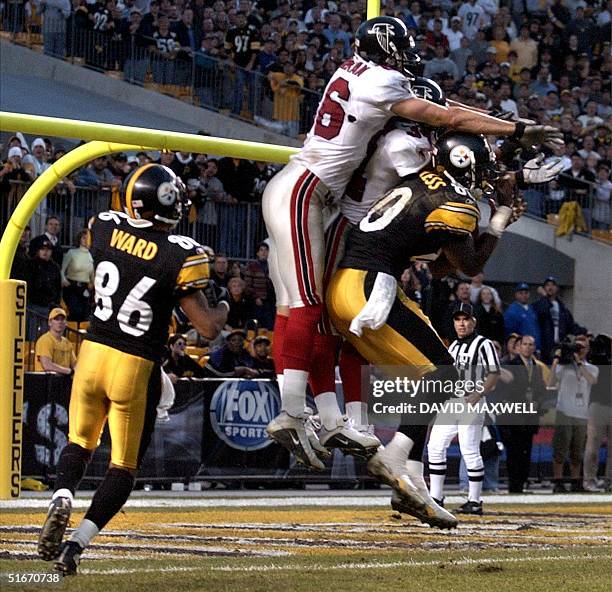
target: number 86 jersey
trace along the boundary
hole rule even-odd
[[[336,199],[341,198],[353,172],[364,159],[369,141],[394,115],[390,108],[404,100],[414,98],[407,78],[402,74],[385,66],[381,66],[356,55],[340,65],[328,83],[316,114],[314,123],[300,152],[290,159],[314,173],[328,188]]]
[[[150,227],[139,227],[125,214],[115,211],[99,213],[90,223],[90,248],[95,268],[94,307],[86,339],[97,342],[130,354],[158,362],[167,339],[172,310],[176,300],[206,286],[210,273],[210,259],[204,248],[191,238],[167,233]]]

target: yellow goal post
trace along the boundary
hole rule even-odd
[[[69,152],[50,167],[31,185],[12,214],[0,240],[0,326],[2,330],[0,341],[0,499],[18,498],[21,490],[21,459],[24,368],[25,364],[26,282],[9,279],[11,267],[20,237],[38,205],[51,189],[65,177],[94,158],[117,152],[126,151],[161,149],[220,154],[231,157],[286,163],[296,148],[166,131],[4,112],[0,112],[0,130],[92,140]]]

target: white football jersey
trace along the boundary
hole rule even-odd
[[[364,159],[369,141],[394,115],[390,108],[404,100],[414,98],[407,78],[399,72],[364,59],[356,55],[342,64],[330,79],[316,114],[315,121],[300,152],[292,157],[293,161],[307,168],[319,177],[337,199],[341,198],[353,172]]]
[[[357,226],[378,199],[399,183],[401,178],[419,171],[428,164],[431,158],[432,145],[429,138],[416,123],[398,119],[392,129],[380,135],[378,139],[374,138],[375,150],[370,158],[364,163],[362,172],[358,169],[348,185],[344,196],[340,203],[340,212],[353,224]]]

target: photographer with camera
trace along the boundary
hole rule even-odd
[[[553,440],[553,493],[568,493],[563,481],[564,462],[569,453],[570,460],[571,492],[582,492],[581,465],[585,449],[589,403],[591,387],[598,382],[599,368],[586,361],[589,350],[589,341],[586,335],[577,335],[574,340],[568,339],[564,341],[554,354],[549,387],[557,387],[556,424]]]

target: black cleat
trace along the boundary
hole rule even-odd
[[[554,484],[552,492],[554,494],[566,494],[570,492],[566,489],[564,482],[559,481]]]
[[[71,512],[71,502],[69,498],[63,497],[58,497],[51,502],[45,522],[43,526],[39,537],[37,550],[41,558],[46,561],[50,561],[58,557],[63,537],[68,524]]]
[[[437,499],[432,497],[432,498],[436,504],[437,504],[441,507],[444,508],[444,498],[440,499]]]
[[[457,513],[462,514],[477,515],[483,515],[482,502],[468,501],[454,511]]]
[[[76,575],[78,566],[80,563],[80,557],[83,549],[76,541],[68,541],[63,543],[61,547],[59,556],[55,564],[55,569],[60,572],[65,576],[70,575]]]

